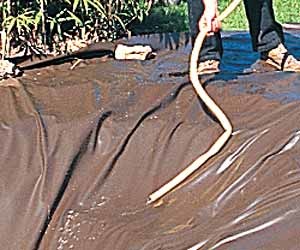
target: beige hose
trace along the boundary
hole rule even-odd
[[[200,156],[185,169],[163,186],[149,196],[147,203],[149,204],[157,200],[169,192],[181,183],[194,172],[211,157],[218,153],[230,137],[232,133],[232,126],[230,122],[224,113],[206,92],[202,86],[199,80],[197,71],[197,67],[200,49],[207,34],[207,29],[202,29],[200,33],[197,35],[192,52],[190,60],[190,79],[197,93],[201,99],[215,116],[217,117],[223,127],[225,131],[209,149],[207,152]],[[233,2],[217,17],[220,22],[225,18],[237,7],[241,0],[233,0]]]

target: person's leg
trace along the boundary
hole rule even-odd
[[[203,46],[200,52],[200,61],[215,60],[216,60],[220,61],[222,56],[223,50],[222,44],[221,37],[220,33],[216,33],[215,35],[207,37],[204,42]],[[202,15],[204,10],[204,6],[201,0],[188,0],[189,22],[190,26],[190,30],[193,42],[196,37],[199,31],[199,27],[198,24],[199,20]]]
[[[279,44],[284,42],[283,33],[282,28],[280,24],[276,22],[275,18],[272,4],[272,0],[244,0],[245,7],[246,13],[248,19],[250,32],[252,40],[253,48],[256,51],[261,52],[265,52],[270,50],[276,48]]]
[[[287,71],[300,71],[300,62],[296,60],[293,56],[289,54],[287,50],[284,46],[284,39],[282,27],[279,23],[276,22],[273,9],[273,0],[244,0],[245,7],[247,18],[249,23],[249,27],[252,40],[253,49],[261,53],[261,59],[277,68],[277,69]]]

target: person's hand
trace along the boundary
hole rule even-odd
[[[200,30],[206,27],[208,31],[208,35],[212,35],[214,33],[219,31],[221,27],[221,23],[219,22],[217,18],[218,14],[218,7],[217,0],[203,0],[204,6],[205,6],[203,14],[199,22],[199,26]]]

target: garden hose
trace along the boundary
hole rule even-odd
[[[233,129],[231,124],[229,120],[225,114],[207,93],[202,86],[202,84],[200,83],[197,71],[197,67],[200,50],[203,44],[203,42],[208,32],[207,27],[204,27],[199,33],[196,38],[190,59],[190,66],[189,71],[190,75],[190,79],[195,90],[200,98],[220,122],[225,131],[205,153],[201,155],[193,162],[176,176],[156,191],[149,195],[147,203],[149,204],[154,202],[162,197],[168,193],[180,184],[204,164],[207,160],[213,156],[218,153],[231,136]],[[230,14],[239,4],[242,0],[233,0],[231,4],[217,17],[220,22]]]

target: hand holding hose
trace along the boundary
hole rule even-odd
[[[217,0],[203,0],[204,6],[205,7],[204,10],[203,14],[199,21],[199,27],[200,31],[206,28],[208,33],[206,34],[208,35],[212,35],[216,32],[218,32],[221,28],[221,23],[219,19],[218,18],[218,5]]]

